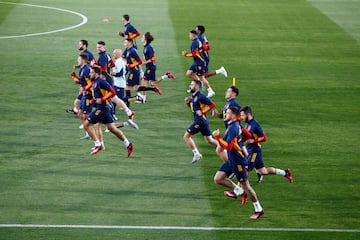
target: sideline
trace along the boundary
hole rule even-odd
[[[60,32],[66,31],[80,27],[85,24],[86,24],[88,20],[86,16],[80,13],[73,11],[59,8],[46,6],[29,4],[24,3],[4,2],[0,2],[0,4],[8,4],[25,6],[32,7],[48,9],[64,12],[76,15],[81,17],[82,18],[82,22],[76,25],[70,26],[65,28],[44,32],[36,33],[20,35],[6,36],[0,36],[0,39],[4,39],[19,38],[37,36],[50,34]]]
[[[352,233],[359,233],[360,229],[332,229],[310,228],[259,228],[227,227],[197,227],[175,226],[127,226],[105,225],[52,225],[30,224],[0,224],[0,228],[53,228],[90,229],[114,229],[137,230],[180,230],[203,231],[264,231],[287,232],[329,232]]]

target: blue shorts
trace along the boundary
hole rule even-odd
[[[233,173],[231,166],[231,165],[230,161],[225,161],[227,162],[224,162],[221,166],[218,171],[225,172],[228,177]]]
[[[209,121],[203,120],[195,120],[193,124],[188,127],[187,132],[188,132],[193,135],[197,134],[199,131],[204,136],[210,136],[212,135],[210,129],[208,122]]]
[[[121,99],[123,99],[125,96],[125,89],[123,88],[119,88],[121,87],[114,86],[114,90],[115,90],[117,96]]]
[[[263,168],[265,166],[263,161],[262,154],[262,150],[260,149],[259,151],[253,152],[249,152],[249,155],[247,161],[248,170],[250,171],[254,169],[254,168],[257,169]]]
[[[131,86],[131,87],[133,86],[140,85],[140,73],[139,69],[130,69],[129,72],[127,80],[127,86]]]
[[[188,69],[195,73],[199,76],[203,76],[205,73],[205,64],[197,64],[195,63]]]
[[[87,119],[87,120],[93,124],[95,124],[99,122],[106,124],[115,122],[114,121],[113,118],[111,114],[111,111],[109,107],[98,107],[92,111]]]
[[[246,165],[241,163],[240,161],[235,161],[231,159],[227,160],[230,161],[231,165],[231,169],[233,173],[234,173],[237,178],[238,181],[241,182],[246,181],[248,178],[246,167]]]
[[[93,108],[93,104],[91,102],[92,99],[86,96],[83,96],[81,100],[80,107],[80,111],[81,109],[82,113],[87,114],[91,113],[91,112]]]
[[[81,92],[77,97],[77,99],[81,101],[83,94]]]
[[[148,68],[150,69],[146,69],[144,73],[144,80],[151,81],[155,81],[156,79],[156,68],[152,69]]]

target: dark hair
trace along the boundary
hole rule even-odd
[[[237,107],[235,106],[231,106],[227,109],[232,110],[230,111],[236,115],[239,115],[240,111],[241,110]]]
[[[81,42],[81,43],[87,47],[88,47],[88,41],[83,39],[79,41]]]
[[[124,14],[123,17],[126,21],[129,21],[130,20],[130,16],[128,14]]]
[[[132,43],[133,44],[134,44],[134,40],[129,38],[125,39],[125,40]]]
[[[245,106],[241,108],[240,112],[245,112],[245,114],[251,114],[252,116],[252,108],[249,106]]]
[[[93,69],[95,73],[100,75],[101,71],[102,70],[98,67],[95,67],[94,65]]]
[[[107,44],[103,41],[98,41],[97,44],[105,46]]]
[[[194,30],[192,30],[189,32],[195,35],[197,35],[197,32]]]
[[[194,83],[200,87],[202,86],[202,84],[200,80],[193,80],[193,82],[196,82]]]
[[[229,87],[232,91],[233,92],[236,94],[237,97],[239,94],[239,89],[235,86],[231,86]]]
[[[144,35],[145,39],[148,44],[152,42],[154,39],[154,38],[150,32],[146,32]]]
[[[205,27],[202,25],[198,25],[196,26],[197,28],[201,33],[202,35],[205,31]]]
[[[89,61],[89,55],[88,54],[83,52],[83,54],[82,52],[79,56],[81,57],[81,59],[87,62]]]

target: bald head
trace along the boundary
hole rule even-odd
[[[121,58],[122,54],[122,50],[120,49],[116,49],[113,51],[113,55],[115,59]]]

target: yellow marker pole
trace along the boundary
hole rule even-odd
[[[232,80],[232,85],[235,86],[236,86],[236,78],[234,76]]]

